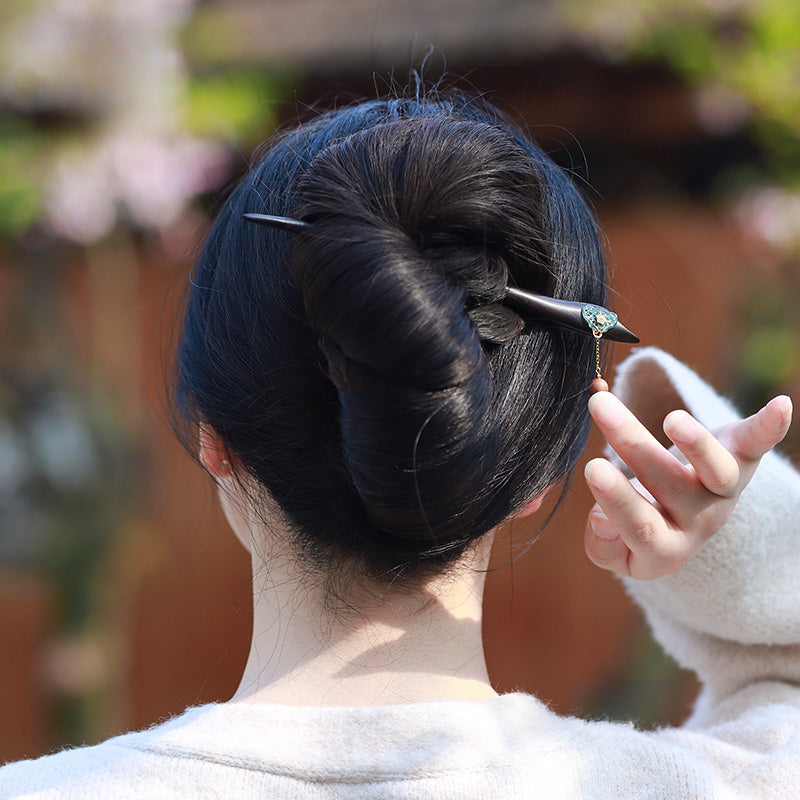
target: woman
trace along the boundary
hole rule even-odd
[[[599,361],[591,331],[605,297],[603,251],[594,220],[571,183],[536,146],[484,104],[456,95],[443,99],[375,101],[333,112],[277,138],[229,198],[213,227],[194,271],[178,358],[176,397],[182,429],[217,485],[230,524],[253,558],[254,628],[251,651],[239,689],[230,703],[193,709],[157,728],[0,770],[2,797],[448,798],[795,797],[800,777],[800,637],[794,606],[775,589],[793,585],[791,573],[772,574],[769,547],[797,566],[793,509],[800,498],[797,475],[774,456],[767,457],[748,495],[733,509],[762,455],[784,437],[792,413],[789,398],[778,398],[743,422],[692,373],[659,351],[643,350],[629,361],[619,387],[648,427],[608,391],[588,392]],[[481,644],[481,598],[493,529],[510,518],[534,514],[547,493],[570,472],[584,444],[591,415],[622,461],[590,461],[585,477],[597,503],[587,523],[586,549],[594,563],[630,578],[658,635],[707,682],[697,711],[686,728],[645,734],[623,725],[559,718],[528,694],[495,695],[487,674]],[[548,297],[596,308],[584,331],[575,330],[563,303],[546,310]],[[288,216],[266,228],[249,223],[246,214]],[[688,408],[722,430],[714,437],[684,409]],[[531,307],[513,301],[515,286],[533,296]]]

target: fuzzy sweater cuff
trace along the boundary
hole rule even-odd
[[[702,551],[678,572],[655,581],[624,580],[628,592],[643,609],[656,639],[681,665],[695,670],[714,696],[725,695],[754,680],[775,678],[800,683],[800,476],[786,460],[772,452],[765,456],[726,525],[706,544]],[[739,418],[735,408],[687,367],[657,348],[642,348],[619,365],[614,391],[660,440],[667,442],[660,427],[665,415],[676,407],[685,409],[712,431]]]

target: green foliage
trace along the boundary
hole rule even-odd
[[[739,350],[737,400],[742,408],[757,409],[779,391],[790,391],[794,381],[800,369],[800,324],[797,313],[797,306],[800,295],[800,274],[789,268],[785,273],[767,282],[748,297],[741,310],[743,338]]]
[[[783,384],[795,374],[800,366],[800,345],[796,332],[785,327],[774,325],[755,329],[748,337],[741,355],[741,369],[748,380],[759,386],[771,386]]]
[[[201,78],[195,78],[189,83],[185,122],[186,128],[190,133],[231,143],[249,142],[264,135],[268,117],[268,110],[277,93],[275,82],[264,71],[246,71],[221,73]]]
[[[0,446],[6,461],[17,465],[14,475],[0,475],[0,562],[23,565],[49,575],[62,604],[61,629],[80,630],[90,615],[92,577],[128,509],[132,494],[130,468],[136,451],[113,412],[93,399],[85,389],[85,372],[65,359],[47,375],[36,375],[36,369],[27,364],[34,349],[31,340],[32,319],[41,309],[26,308],[9,321],[16,333],[20,354],[14,348],[0,357]],[[54,288],[53,283],[38,290],[49,294]],[[32,284],[36,276],[26,276],[24,280]]]
[[[193,63],[212,64],[231,64],[240,45],[240,35],[224,10],[210,4],[200,8],[189,21],[182,32],[181,38],[182,48]]]
[[[574,0],[566,6],[574,24],[605,47],[607,53],[616,58],[665,62],[694,85],[716,84],[745,99],[752,111],[752,132],[763,146],[772,176],[781,183],[800,184],[800,93],[797,86],[800,73],[800,4],[795,0],[763,0],[725,5],[701,0]]]
[[[137,141],[147,149],[178,158],[180,146],[202,140],[204,157],[193,162],[196,175],[182,184],[163,174],[164,196],[179,195],[172,207],[179,209],[192,201],[192,193],[209,190],[205,174],[223,182],[226,176],[214,166],[224,163],[224,146],[246,150],[272,132],[269,110],[282,89],[269,71],[233,63],[215,64],[200,45],[187,54],[192,18],[183,26],[158,4],[144,11],[151,23],[132,33],[129,50],[112,66],[101,61],[125,32],[125,8],[113,5],[106,18],[94,20],[89,10],[83,8],[72,14],[62,9],[74,38],[40,35],[47,28],[45,0],[14,0],[0,7],[0,213],[0,239],[18,237],[38,222],[55,222],[56,230],[72,197],[63,190],[75,169],[75,154],[97,169],[97,180],[89,169],[85,193],[76,190],[75,196],[96,198],[103,192],[104,207],[116,210],[105,231],[82,233],[79,225],[60,226],[80,242],[104,235],[117,223],[151,225],[148,215],[130,214],[129,194],[137,191],[130,164],[137,156]],[[224,33],[218,25],[207,30],[208,47]],[[22,49],[10,46],[29,38],[29,45]],[[201,5],[194,15],[205,19]],[[69,207],[79,217],[84,209]],[[62,177],[57,187],[52,176]],[[59,25],[57,13],[51,25]]]
[[[41,166],[42,150],[41,141],[26,126],[16,125],[11,129],[0,127],[0,200],[0,237],[12,237],[24,231],[37,219],[41,212],[42,202],[41,182],[36,177]]]
[[[638,48],[640,58],[651,60],[664,58],[675,68],[686,75],[697,77],[713,73],[717,68],[715,62],[720,56],[715,45],[714,34],[707,20],[696,20],[685,15],[675,19],[667,19],[647,32],[643,37]]]
[[[606,718],[620,721],[635,722],[638,727],[645,729],[654,729],[676,714],[676,710],[687,703],[691,686],[688,673],[681,671],[672,659],[657,645],[646,631],[642,631],[631,640],[625,674],[618,676],[611,682],[601,688],[588,704],[590,718]]]

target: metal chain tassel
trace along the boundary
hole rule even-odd
[[[596,362],[595,372],[596,376],[591,382],[589,388],[591,395],[600,391],[609,391],[609,384],[601,377],[601,364],[600,341],[603,334],[593,330],[593,335],[595,340]]]
[[[586,304],[582,309],[582,315],[593,335],[595,342],[595,371],[596,377],[591,381],[589,389],[592,394],[601,391],[609,391],[609,385],[601,376],[601,360],[600,343],[604,333],[616,325],[618,318],[616,314],[600,306]]]

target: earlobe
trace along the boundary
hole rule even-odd
[[[201,422],[199,429],[199,459],[202,466],[213,478],[222,479],[230,477],[233,473],[230,456],[225,445],[213,427]]]
[[[543,503],[548,491],[547,489],[538,496],[532,500],[512,516],[515,519],[524,518],[537,512]]]

